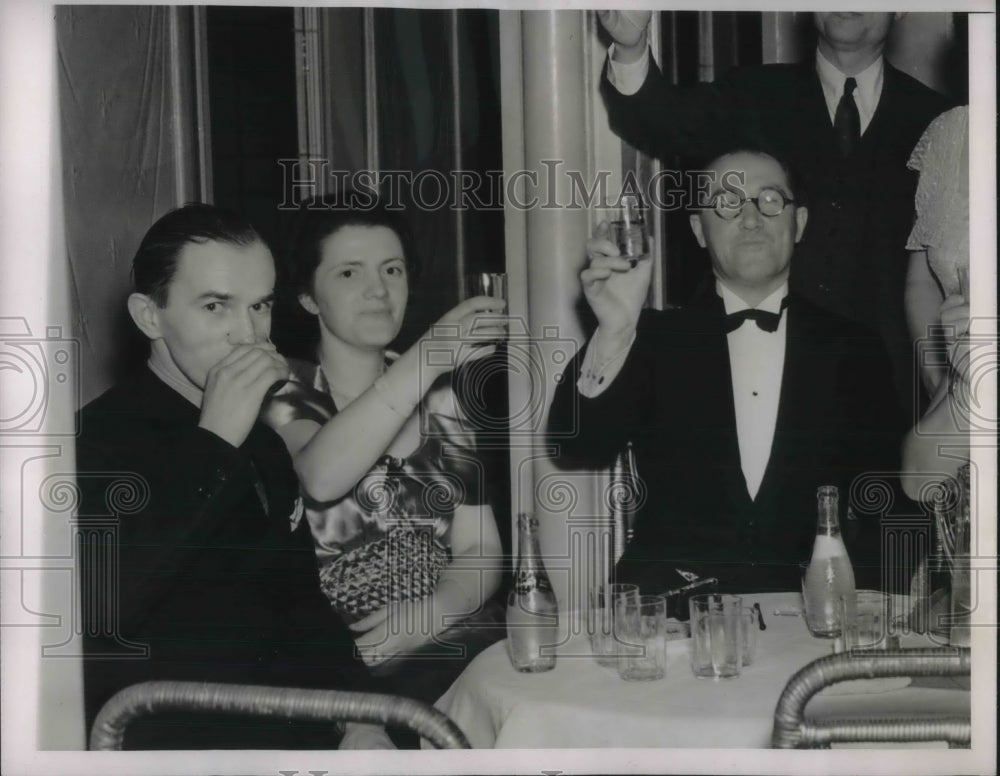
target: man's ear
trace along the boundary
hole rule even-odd
[[[316,315],[320,312],[317,304],[310,294],[302,293],[297,297],[300,304],[305,310],[311,314]]]
[[[796,231],[794,243],[798,243],[801,239],[808,220],[808,208],[800,206],[796,208],[795,216],[796,220]]]
[[[128,310],[133,321],[143,334],[152,341],[163,337],[159,324],[159,307],[155,301],[147,295],[136,292],[129,295],[127,303]]]
[[[703,231],[700,214],[694,213],[689,216],[689,221],[693,232],[699,245],[703,248],[707,247]]]

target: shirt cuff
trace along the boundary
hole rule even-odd
[[[613,43],[609,49],[608,54],[609,65],[607,75],[609,83],[624,96],[630,96],[637,93],[645,80],[649,70],[649,63],[650,55],[648,47],[637,61],[627,64],[614,61],[613,56],[617,44]]]
[[[597,333],[593,336],[588,344],[581,368],[581,374],[577,384],[578,393],[586,398],[595,398],[605,391],[614,380],[622,368],[634,342],[636,335],[634,331],[627,344],[617,352],[604,359],[596,347]]]

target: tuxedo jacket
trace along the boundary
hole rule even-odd
[[[274,431],[257,422],[239,449],[198,426],[199,410],[145,368],[138,375],[106,392],[81,411],[77,456],[81,542],[80,569],[85,639],[84,682],[88,733],[98,710],[115,691],[139,681],[171,679],[363,690],[372,686],[362,662],[354,657],[354,640],[321,593],[311,534],[304,518],[293,528],[299,488],[286,447]],[[338,742],[329,724],[321,727],[208,718],[201,723],[159,716],[129,727],[126,748],[334,748]]]
[[[715,295],[696,307],[664,311],[642,311],[634,344],[619,374],[603,393],[592,399],[581,396],[576,388],[584,350],[570,363],[556,391],[548,422],[552,444],[558,446],[560,466],[606,467],[630,440],[633,444],[639,480],[634,536],[617,567],[617,581],[638,582],[645,592],[658,593],[683,583],[675,568],[719,578],[722,588],[742,592],[799,589],[799,563],[809,560],[816,528],[818,486],[835,484],[840,488],[842,524],[859,584],[879,582],[879,515],[864,513],[865,501],[855,492],[856,519],[845,520],[852,484],[862,473],[874,473],[894,490],[903,426],[894,401],[888,363],[879,336],[792,295],[787,308],[786,347],[776,424],[770,457],[756,498],[750,498],[741,468],[722,299]]]
[[[684,87],[670,85],[653,62],[645,82],[637,94],[623,97],[603,76],[601,88],[613,130],[625,140],[673,167],[696,168],[720,154],[745,145],[771,150],[793,166],[802,182],[795,196],[809,207],[809,220],[789,278],[792,291],[819,306],[859,322],[879,332],[887,344],[903,409],[909,413],[914,391],[912,355],[903,306],[903,294],[908,258],[904,247],[913,222],[916,173],[905,166],[928,122],[951,105],[943,96],[885,62],[883,87],[877,108],[852,157],[841,158],[814,61],[804,63],[737,68],[721,80]]]

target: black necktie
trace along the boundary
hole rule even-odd
[[[750,308],[734,312],[726,315],[724,328],[727,334],[737,329],[747,320],[753,320],[761,330],[772,333],[776,331],[780,322],[782,311],[787,307],[788,297],[786,296],[781,303],[780,311],[776,313]]]
[[[850,77],[845,80],[843,94],[839,102],[835,113],[834,124],[839,149],[843,158],[849,157],[857,146],[860,138],[860,118],[856,103],[852,95],[857,85],[854,77]]]

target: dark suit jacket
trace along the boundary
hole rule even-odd
[[[723,588],[741,592],[799,589],[798,563],[809,560],[816,528],[816,488],[829,483],[840,486],[842,508],[847,501],[851,482],[860,471],[897,472],[902,423],[893,400],[887,360],[877,335],[795,297],[789,299],[785,358],[777,420],[771,454],[757,497],[751,501],[740,466],[730,365],[721,298],[714,296],[697,308],[642,312],[634,344],[620,373],[604,393],[590,400],[579,395],[576,386],[584,350],[568,367],[554,397],[549,424],[562,466],[606,466],[629,439],[633,442],[641,484],[635,534],[617,568],[617,581],[633,581],[652,594],[683,583],[673,570],[680,568],[719,578]],[[864,514],[855,522],[842,519],[859,585],[878,583],[878,518]]]
[[[306,519],[292,532],[289,520],[298,495],[298,484],[284,442],[270,429],[258,423],[239,449],[197,426],[200,411],[145,368],[135,378],[111,389],[81,411],[77,458],[81,496],[80,515],[82,543],[106,555],[83,551],[80,562],[86,654],[84,667],[87,731],[100,707],[115,691],[136,682],[158,678],[323,688],[366,689],[371,685],[362,662],[353,657],[354,638],[333,612],[319,587],[316,560]],[[129,728],[127,748],[273,748],[335,747],[338,741],[329,724],[319,728],[213,720],[196,723],[161,717]],[[149,648],[147,657],[135,658],[135,644]]]
[[[685,88],[671,85],[654,65],[638,94],[623,97],[604,77],[601,88],[613,130],[625,140],[672,165],[676,155],[684,167],[694,167],[742,145],[765,147],[793,165],[806,187],[795,195],[807,201],[810,217],[789,278],[792,291],[819,306],[852,319],[881,333],[889,351],[903,409],[910,415],[914,387],[911,349],[903,308],[903,292],[907,261],[905,244],[913,220],[916,173],[906,168],[908,157],[929,122],[950,105],[946,98],[885,62],[883,89],[874,115],[851,159],[841,160],[814,61],[798,64],[779,64],[734,69],[726,78]]]

